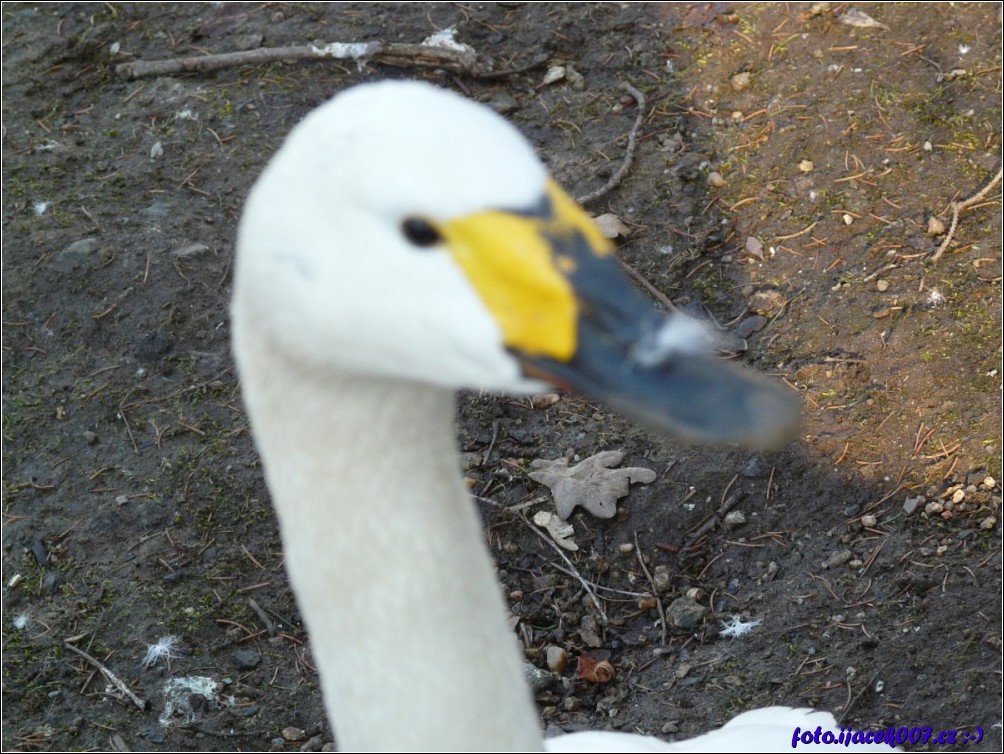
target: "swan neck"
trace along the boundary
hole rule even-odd
[[[346,375],[314,380],[277,360],[255,365],[255,355],[246,351],[240,359],[245,396],[282,533],[287,569],[307,628],[337,743],[342,750],[403,749],[540,749],[542,739],[532,699],[523,676],[522,663],[479,519],[460,474],[454,430],[454,396],[450,391],[406,382]]]

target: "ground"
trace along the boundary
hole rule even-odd
[[[628,81],[648,99],[633,164],[619,185],[586,207],[618,215],[631,232],[618,242],[620,258],[675,306],[720,323],[732,356],[789,384],[805,401],[799,439],[776,453],[689,446],[638,429],[597,404],[568,395],[551,404],[487,395],[461,397],[458,426],[470,477],[528,659],[544,668],[549,646],[571,655],[560,681],[536,694],[547,729],[611,728],[682,739],[749,709],[774,704],[824,708],[852,728],[924,727],[983,736],[969,751],[1001,748],[1001,293],[1000,185],[961,215],[954,239],[939,261],[929,218],[949,223],[948,203],[978,189],[997,171],[1001,120],[1001,13],[999,4],[591,4],[587,5],[3,4],[3,743],[5,750],[293,750],[331,743],[304,630],[283,572],[282,552],[229,354],[228,313],[235,228],[248,188],[290,128],[314,107],[347,85],[390,77],[423,78],[497,106],[530,138],[560,182],[578,196],[601,186],[619,168],[639,105],[620,85]],[[494,70],[519,70],[494,78],[351,63],[270,63],[127,81],[114,74],[118,63],[322,42],[415,42],[451,24]],[[572,515],[579,550],[563,561],[510,506],[543,497],[527,514],[547,508],[546,490],[527,478],[531,459],[591,455],[601,449],[623,449],[627,464],[654,469],[655,483],[635,486],[611,521]],[[188,690],[171,713],[167,680],[197,677],[222,683],[215,700]],[[67,643],[98,660],[147,704],[134,706]],[[576,676],[589,659],[610,661],[614,679],[594,684]],[[742,638],[725,635],[721,623],[735,615],[756,625]],[[174,656],[144,660],[150,644],[175,635]],[[662,629],[660,609],[691,621]],[[850,25],[854,9],[883,25]],[[571,66],[563,79],[543,83],[557,65]]]

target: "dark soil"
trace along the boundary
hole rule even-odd
[[[542,667],[548,645],[569,651],[563,682],[537,694],[549,729],[613,728],[674,738],[700,733],[747,709],[773,704],[817,706],[853,727],[921,726],[983,734],[968,750],[1001,749],[1001,215],[999,187],[961,217],[955,241],[937,264],[927,222],[995,171],[1001,131],[1001,13],[999,3],[860,5],[885,28],[842,24],[843,4],[813,15],[807,5],[590,5],[3,4],[3,643],[3,749],[314,750],[331,738],[234,374],[227,315],[235,227],[247,189],[292,126],[331,94],[356,82],[418,76],[503,107],[574,195],[599,187],[619,166],[637,107],[619,86],[628,80],[649,99],[635,163],[622,184],[588,208],[617,214],[633,231],[620,247],[622,259],[682,309],[712,317],[733,333],[736,357],[789,382],[805,399],[801,438],[776,454],[687,446],[642,432],[598,406],[568,396],[542,409],[521,398],[465,397],[460,408],[460,445],[485,461],[468,469],[489,532],[527,656]],[[116,63],[332,41],[415,42],[450,24],[499,70],[550,57],[542,67],[488,81],[437,72],[323,63],[272,64],[125,82],[113,73]],[[602,618],[567,565],[509,507],[547,492],[526,477],[531,458],[589,454],[622,448],[628,464],[655,469],[658,481],[634,489],[612,521],[572,516],[580,551],[569,558],[601,598]],[[706,614],[665,636],[640,553],[659,586],[662,608],[691,592]],[[198,676],[223,684],[215,701],[189,692],[164,726],[167,679]],[[96,657],[150,705],[138,710],[64,642]],[[602,685],[575,678],[576,658],[610,660],[615,679]],[[170,634],[180,638],[179,656],[144,667],[147,646]],[[541,85],[548,66],[570,63],[585,81]],[[735,615],[759,623],[743,638],[721,636],[721,622]],[[746,522],[707,521],[726,501]],[[903,502],[924,495],[912,514]]]

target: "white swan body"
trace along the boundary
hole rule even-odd
[[[347,90],[299,124],[253,188],[240,224],[232,309],[234,348],[248,411],[281,528],[288,572],[309,632],[329,717],[341,749],[532,750],[544,742],[479,521],[462,483],[455,449],[453,391],[463,386],[526,392],[541,388],[541,377],[581,386],[637,413],[657,415],[655,422],[696,438],[775,442],[792,430],[798,408],[782,390],[681,345],[659,318],[633,323],[638,294],[606,273],[615,268],[605,243],[582,212],[553,185],[523,137],[495,113],[452,94],[418,83],[384,83]],[[792,720],[832,725],[824,714],[772,707],[738,717],[722,730],[694,741],[712,751],[734,743],[790,749]],[[634,748],[686,746],[606,733],[603,738]],[[549,742],[574,748],[594,741],[578,734]],[[758,734],[765,722],[774,722],[768,741]],[[718,400],[728,421],[707,408]]]

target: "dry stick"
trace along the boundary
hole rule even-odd
[[[587,580],[585,580],[559,546],[548,537],[542,533],[520,512],[520,517],[525,525],[552,548],[560,556],[590,597],[593,603],[603,620],[605,625],[608,619],[598,597]]]
[[[615,258],[623,270],[650,293],[665,307],[667,311],[677,311],[678,309],[667,296],[658,289],[643,276],[635,270],[623,260],[615,255]]]
[[[495,445],[498,435],[500,424],[500,420],[497,419],[492,422],[492,434],[491,439],[482,457],[481,466],[487,466],[492,451]]]
[[[64,642],[64,647],[79,655],[99,670],[111,684],[115,686],[121,693],[129,698],[140,710],[145,711],[147,708],[147,703],[130,690],[125,684],[97,659],[76,647],[68,642]]]
[[[127,81],[143,77],[170,75],[189,72],[208,72],[236,66],[283,62],[337,60],[354,60],[360,63],[370,62],[399,67],[417,67],[438,68],[456,73],[483,74],[474,52],[419,44],[387,43],[377,41],[365,43],[334,43],[319,47],[312,45],[272,48],[263,48],[247,51],[152,61],[137,61],[116,65],[116,74]]]
[[[630,84],[625,82],[620,86],[634,98],[637,104],[637,114],[635,122],[628,136],[628,143],[625,155],[621,165],[607,183],[598,189],[576,199],[577,203],[584,204],[603,196],[619,185],[629,170],[633,161],[637,142],[637,134],[646,115],[646,99],[643,93]]]
[[[593,585],[582,576],[558,545],[540,531],[526,517],[522,512],[522,509],[546,500],[548,496],[541,496],[522,504],[507,507],[489,498],[473,496],[478,500],[508,511],[516,512],[523,523],[535,534],[552,547],[565,562],[570,570],[566,570],[556,566],[557,569],[570,575],[577,579],[589,595],[605,623],[607,622],[607,617],[597,595],[593,590]],[[596,588],[618,591],[596,584]],[[631,593],[621,592],[633,596],[639,596]]]
[[[706,534],[716,527],[727,513],[737,504],[748,496],[744,491],[731,494],[710,517],[692,534],[685,547],[685,549],[692,547]]]
[[[941,257],[953,239],[958,224],[960,212],[981,201],[1001,180],[1004,166],[999,160],[997,168],[984,185],[971,195],[963,200],[950,202],[949,207],[952,213],[952,220],[948,231],[944,239],[932,257],[930,262],[937,262]]]
[[[874,688],[874,684],[878,677],[881,671],[877,671],[856,695],[848,699],[840,713],[838,720],[838,724],[842,724],[849,713],[860,700],[866,692]]]
[[[257,602],[253,598],[248,598],[249,605],[264,625],[269,635],[274,637],[277,633],[275,624]]]
[[[666,613],[653,578],[644,561],[642,553],[639,546],[637,530],[634,535],[635,552],[640,566],[647,578],[650,585],[659,610],[661,631],[660,635],[662,646],[667,644]]]
[[[576,198],[577,203],[584,204],[604,196],[620,184],[628,172],[633,162],[637,143],[637,134],[646,116],[646,99],[644,94],[626,81],[621,87],[626,91],[637,101],[637,113],[635,122],[628,136],[628,145],[621,165],[615,173],[605,185],[594,191]],[[623,260],[615,256],[622,269],[631,277],[651,294],[669,311],[677,311],[676,307],[669,298]]]

